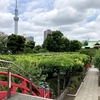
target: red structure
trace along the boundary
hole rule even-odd
[[[89,66],[89,63],[86,63],[85,68],[85,70],[88,70]]]
[[[11,86],[10,91],[11,95],[16,93],[17,88],[19,88],[21,91],[21,93],[26,94],[30,94],[34,96],[38,96],[46,98],[50,98],[50,92],[48,87],[44,88],[46,89],[42,88],[39,88],[39,89],[33,84],[28,80],[21,76],[15,74],[11,74],[11,78],[17,78],[20,82],[20,84],[11,82],[12,83],[9,83]],[[7,90],[5,91],[3,91],[0,89],[0,100],[6,97],[7,97]],[[0,88],[3,86],[7,86],[6,87],[8,86],[9,88],[8,82],[9,81],[0,81]],[[9,74],[6,72],[0,72],[0,77],[2,75],[6,76]]]

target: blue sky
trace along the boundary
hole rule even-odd
[[[52,31],[59,30],[68,38],[71,40],[78,39],[76,40],[82,41],[87,39],[88,36],[89,38],[89,40],[100,40],[100,32],[99,28],[100,22],[100,0],[95,0],[97,1],[91,0],[18,0],[18,11],[19,15],[18,28],[18,34],[21,35],[26,34],[26,36],[33,36],[37,46],[39,43],[40,45],[43,43],[44,31],[48,29],[51,29]],[[6,34],[10,34],[14,33],[14,19],[13,21],[15,5],[15,0],[0,0],[0,31],[2,31],[6,33]]]
[[[88,23],[89,22],[95,21],[98,16],[100,13],[100,12],[95,12],[93,15],[88,18],[87,18],[86,22]]]
[[[26,11],[30,11],[34,9],[42,8],[44,12],[45,11],[49,11],[53,9],[54,8],[54,4],[55,0],[33,0],[35,1],[31,0],[18,0],[17,3],[19,11],[19,14],[24,13]],[[12,3],[8,8],[9,11],[13,14],[14,14],[13,8],[14,10],[15,3]],[[30,9],[26,9],[29,8],[26,6],[29,6]],[[32,3],[32,4],[30,7],[29,5]]]

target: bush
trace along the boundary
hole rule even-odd
[[[69,84],[66,89],[67,93],[71,92],[78,86],[79,82],[77,77],[71,77],[69,83]]]
[[[75,86],[74,84],[73,84],[70,85],[74,90]]]
[[[78,84],[78,78],[76,77],[71,77],[70,80],[70,84],[74,85],[75,86],[79,85]]]
[[[100,71],[100,50],[98,50],[95,55],[93,59],[93,60],[95,67],[99,69]]]
[[[24,48],[24,53],[32,53],[33,51],[31,48],[27,47],[28,48]]]
[[[91,56],[89,57],[93,57],[95,55],[96,49],[81,49],[80,52],[81,54],[85,54]]]

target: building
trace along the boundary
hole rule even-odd
[[[81,47],[83,48],[98,48],[96,49],[100,48],[100,40],[96,41],[88,41],[88,45],[86,46]]]
[[[44,41],[46,39],[48,34],[52,34],[52,31],[50,29],[46,29],[48,30],[44,31]]]
[[[27,41],[25,42],[34,41],[34,37],[32,36],[27,37],[26,34],[23,34],[23,35],[26,40]]]
[[[34,37],[30,36],[28,37],[26,37],[26,42],[33,41],[34,41]]]
[[[28,37],[30,41],[34,41],[34,37],[30,36]]]
[[[0,31],[0,36],[5,35],[3,34],[5,33]]]
[[[8,35],[3,32],[0,31],[0,37],[7,37]]]
[[[18,32],[18,19],[19,21],[18,13],[17,4],[17,0],[16,0],[15,13],[14,21],[15,23],[14,30],[14,34],[16,34],[17,36]]]

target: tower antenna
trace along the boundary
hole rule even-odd
[[[88,37],[88,43],[89,41],[89,35]]]
[[[14,21],[15,23],[14,30],[14,34],[18,34],[18,19],[19,21],[18,13],[17,4],[17,0],[16,0],[15,13]]]
[[[17,9],[17,0],[16,1],[16,5],[15,9]]]

